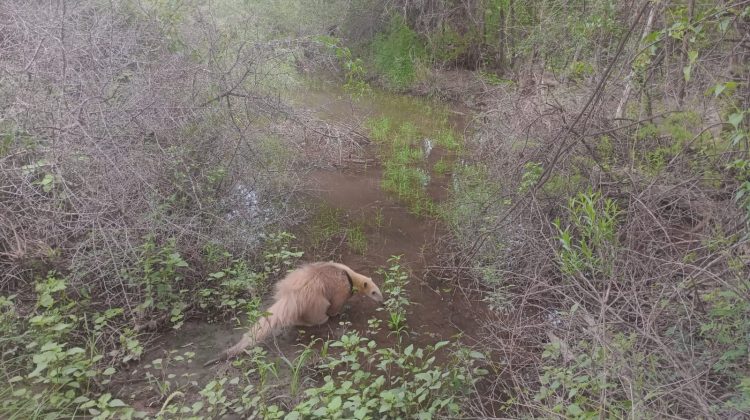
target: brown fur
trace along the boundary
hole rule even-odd
[[[289,326],[312,326],[326,323],[329,317],[339,313],[352,293],[363,294],[378,302],[383,302],[382,294],[371,278],[355,272],[346,265],[332,262],[318,262],[305,265],[293,271],[277,283],[273,305],[266,310],[271,314],[259,320],[243,337],[239,342],[222,353],[220,357],[205,364],[207,365],[224,358],[231,358],[239,354],[246,348],[260,342],[277,329]],[[351,289],[347,274],[351,279],[355,290]]]

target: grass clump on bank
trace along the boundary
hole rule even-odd
[[[461,146],[450,128],[442,126],[430,129],[426,132],[407,120],[396,126],[390,117],[370,118],[366,124],[373,139],[378,143],[380,156],[383,167],[383,178],[381,182],[382,188],[407,204],[412,213],[422,216],[437,216],[437,207],[425,190],[431,180],[431,175],[427,163],[426,154],[431,152],[433,147],[439,147],[452,152],[457,151]],[[441,158],[434,168],[441,175],[447,171],[448,165],[445,158]]]
[[[321,249],[334,243],[343,242],[351,251],[361,255],[365,254],[368,247],[367,232],[368,226],[378,230],[380,224],[382,227],[382,213],[380,219],[376,218],[373,222],[374,226],[370,226],[360,217],[349,217],[342,210],[328,206],[322,206],[314,211],[310,221],[305,229],[306,231],[306,238],[309,242],[311,248],[316,249]]]

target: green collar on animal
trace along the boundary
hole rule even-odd
[[[350,295],[351,297],[354,293],[354,288],[353,281],[348,271],[344,270],[345,275],[346,274],[350,287]]]

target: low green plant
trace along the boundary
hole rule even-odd
[[[745,268],[739,263],[734,271],[737,277],[730,285],[719,287],[702,295],[702,300],[708,307],[707,319],[700,324],[700,337],[711,351],[711,370],[727,378],[734,384],[735,394],[733,398],[725,403],[726,407],[742,410],[750,410],[750,393],[748,387],[750,383],[750,370],[747,366],[747,360],[750,350],[750,302],[747,298],[750,287]]]
[[[583,61],[573,61],[568,67],[568,77],[572,80],[576,81],[581,80],[594,74],[595,69],[590,63]]]
[[[307,234],[312,248],[317,248],[325,244],[333,238],[340,234],[344,228],[342,221],[344,217],[343,212],[339,209],[327,206],[314,210],[307,227]]]
[[[345,82],[343,86],[345,91],[355,97],[359,97],[363,96],[372,90],[366,80],[366,70],[362,59],[354,56],[350,49],[342,44],[341,40],[337,38],[329,36],[319,36],[318,40],[332,50],[336,56],[345,73]]]
[[[384,117],[374,118],[370,118],[366,121],[365,125],[368,129],[371,137],[377,142],[381,143],[386,141],[390,133],[391,127],[391,121],[388,117]]]
[[[292,233],[282,231],[265,235],[263,237],[264,241],[263,250],[263,269],[265,274],[269,276],[277,277],[284,274],[294,266],[299,258],[305,253],[292,246],[292,242],[297,239]]]
[[[336,353],[326,357],[321,367],[324,375],[323,385],[305,390],[305,399],[288,414],[286,419],[311,418],[342,419],[387,418],[429,418],[452,417],[459,415],[461,410],[460,403],[473,384],[488,372],[477,365],[484,357],[481,353],[470,351],[443,341],[424,348],[415,347],[412,343],[406,347],[378,348],[376,342],[363,337],[355,332],[349,332],[325,348]],[[442,348],[456,355],[445,363],[437,364],[437,354]]]
[[[141,288],[144,299],[135,309],[136,314],[142,319],[151,318],[159,318],[161,314],[169,313],[169,319],[175,329],[179,329],[184,320],[184,299],[182,295],[187,291],[183,288],[184,272],[188,265],[176,249],[176,244],[173,239],[162,245],[158,244],[154,236],[148,236],[141,248],[141,254],[139,259],[140,265],[139,269],[129,274],[137,286]]]
[[[490,85],[495,86],[511,86],[515,84],[513,80],[501,78],[501,77],[495,74],[490,72],[480,71],[479,75],[484,82]]]
[[[560,219],[555,220],[554,225],[558,230],[561,247],[558,255],[563,273],[574,275],[578,273],[589,276],[601,275],[605,278],[609,277],[614,260],[617,244],[616,236],[618,219],[621,212],[618,206],[612,199],[602,198],[601,193],[590,190],[579,194],[569,199],[567,209],[570,217],[571,225],[563,229]]]
[[[451,168],[451,163],[444,159],[445,158],[440,158],[433,166],[433,170],[436,174],[440,175],[444,175],[450,172]]]
[[[365,233],[361,224],[357,224],[346,229],[346,237],[347,245],[350,249],[356,253],[363,255],[367,252],[367,238]]]
[[[390,256],[387,262],[389,266],[387,269],[379,269],[378,273],[382,275],[384,279],[382,289],[384,293],[385,299],[383,307],[378,309],[388,312],[388,318],[387,322],[390,330],[399,335],[407,330],[406,313],[407,308],[410,304],[407,293],[406,288],[409,282],[409,276],[405,269],[401,263],[401,256]]]
[[[244,310],[258,306],[254,299],[265,291],[269,274],[262,272],[256,272],[250,269],[244,260],[236,260],[228,267],[208,274],[207,278],[202,289],[198,290],[198,306],[206,311],[210,319],[219,319],[226,315],[236,316],[238,310]]]
[[[439,130],[435,137],[437,145],[441,146],[446,149],[450,151],[456,151],[460,149],[461,145],[456,136],[455,132],[451,129],[445,129]]]
[[[521,182],[518,188],[518,192],[522,194],[530,190],[537,183],[541,176],[543,172],[543,168],[541,164],[534,162],[527,162],[524,166],[524,173],[523,171]]]
[[[379,230],[384,226],[384,220],[383,209],[379,207],[375,209],[375,212],[373,220],[374,226],[376,228]]]
[[[179,377],[170,371],[174,366],[184,363],[191,364],[195,353],[191,351],[187,351],[181,353],[177,350],[164,351],[163,357],[154,359],[150,362],[143,365],[142,368],[145,372],[145,377],[151,391],[163,399],[185,387],[189,386],[190,382],[194,382],[195,373],[184,373]]]
[[[632,400],[618,400],[618,395],[614,391],[619,385],[614,380],[617,376],[617,369],[625,368],[627,360],[632,356],[632,349],[636,338],[634,334],[627,336],[618,334],[608,348],[585,340],[578,343],[571,349],[558,341],[547,344],[542,355],[543,364],[539,381],[540,385],[534,394],[534,400],[543,405],[552,413],[565,418],[573,419],[620,418],[626,417],[631,412]],[[605,394],[609,396],[605,400],[600,397]]]
[[[28,318],[17,315],[13,296],[0,298],[0,313],[3,323],[2,332],[11,335],[1,338],[2,366],[6,380],[0,390],[0,416],[4,418],[55,418],[75,415],[87,415],[97,419],[116,418],[132,418],[136,413],[134,409],[101,388],[115,372],[115,368],[103,365],[103,357],[98,351],[95,340],[81,340],[81,337],[96,334],[89,330],[86,302],[67,295],[68,287],[65,279],[50,273],[47,278],[38,281],[35,288],[37,302]],[[100,326],[120,314],[115,311],[95,318]]]

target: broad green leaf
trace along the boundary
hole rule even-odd
[[[685,81],[688,82],[690,81],[691,77],[692,66],[690,65],[683,67],[683,73]]]
[[[124,402],[119,399],[114,399],[110,401],[109,402],[108,406],[111,407],[115,408],[120,407],[125,407],[127,406]]]
[[[729,123],[736,129],[738,128],[740,123],[741,123],[744,116],[744,112],[735,112],[729,116],[727,122]]]
[[[334,412],[338,411],[341,407],[342,405],[342,401],[341,397],[337,395],[330,401],[327,407],[329,412]]]
[[[571,404],[567,407],[567,414],[571,415],[572,416],[578,416],[584,413],[583,412],[583,411],[578,404],[575,403]]]
[[[688,52],[688,57],[689,61],[691,64],[696,62],[698,56],[698,52],[694,50]]]

